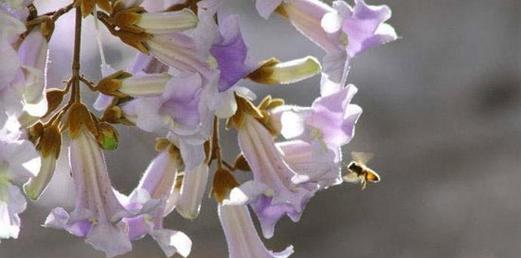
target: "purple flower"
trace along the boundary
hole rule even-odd
[[[259,187],[267,187],[267,191],[260,195],[251,204],[260,221],[264,236],[270,238],[273,236],[275,224],[282,216],[287,215],[295,222],[299,221],[301,215],[305,206],[314,193],[313,189],[310,189],[304,184],[308,178],[299,175],[289,167],[280,151],[276,146],[271,135],[267,129],[250,115],[246,115],[245,120],[242,126],[238,131],[239,145],[243,154],[252,170],[255,184]]]
[[[191,241],[183,232],[171,230],[163,228],[163,218],[169,214],[165,209],[166,203],[173,193],[173,187],[180,165],[180,159],[178,151],[174,148],[167,148],[160,153],[150,164],[144,174],[137,188],[131,194],[128,199],[120,196],[121,199],[125,199],[125,207],[134,213],[146,213],[130,218],[124,218],[123,220],[128,226],[129,231],[128,234],[130,240],[136,240],[141,238],[148,234],[157,242],[167,257],[172,257],[176,252],[185,257],[189,255],[191,248]]]
[[[341,170],[341,161],[337,160],[335,152],[321,146],[317,141],[309,142],[298,140],[279,142],[275,145],[282,151],[285,160],[292,169],[301,176],[307,177],[307,184],[315,184],[315,186],[309,185],[312,189],[321,190],[342,183]]]
[[[343,37],[347,37],[347,42],[346,50],[348,55],[352,57],[369,48],[387,43],[396,40],[397,36],[394,28],[385,22],[391,18],[391,11],[389,7],[385,5],[375,6],[367,5],[364,0],[355,0],[355,4],[353,8],[343,1],[335,1],[332,6],[336,11],[327,14],[323,19],[322,23],[324,28],[327,32],[332,34],[339,33],[344,33],[344,35],[339,35],[339,40],[343,40]]]
[[[146,131],[152,131],[161,132],[162,129],[171,129],[181,134],[186,134],[197,130],[200,125],[200,113],[199,107],[201,94],[204,86],[202,77],[196,73],[184,73],[172,78],[165,84],[163,89],[157,92],[156,96],[140,97],[130,102],[124,109],[129,117],[135,117],[137,126]]]
[[[367,49],[393,41],[397,39],[397,35],[393,27],[384,22],[391,18],[391,11],[389,7],[385,5],[375,6],[367,5],[364,0],[355,0],[355,6],[351,7],[343,1],[335,1],[333,4],[334,12],[328,12],[322,19],[322,26],[328,34],[330,38],[334,38],[337,44],[345,50],[339,51],[331,51],[326,54],[323,61],[323,69],[324,75],[321,91],[322,95],[326,95],[334,92],[339,89],[338,86],[343,86],[346,80],[347,73],[349,69],[349,60]]]
[[[323,96],[333,93],[344,85],[350,65],[349,60],[367,49],[396,40],[397,35],[393,27],[385,23],[391,16],[391,10],[386,5],[376,6],[368,5],[362,0],[355,0],[354,8],[343,1],[335,1],[332,7],[318,0],[256,0],[257,8],[260,14],[266,18],[279,7],[278,12],[289,20],[299,32],[326,51],[326,55],[322,63],[324,75],[321,92]]]
[[[209,137],[211,133],[213,119],[217,104],[219,100],[216,96],[217,92],[217,82],[218,78],[216,73],[209,81],[197,73],[181,73],[171,78],[166,84],[164,90],[158,92],[158,96],[139,97],[122,107],[126,117],[135,122],[137,126],[146,131],[169,134],[168,138],[179,146],[187,170],[191,170],[201,163],[204,158],[204,153],[203,144]],[[156,73],[148,76],[161,76]]]
[[[339,148],[344,145],[350,142],[354,135],[355,129],[355,125],[363,110],[357,105],[350,103],[358,89],[353,85],[349,85],[335,93],[330,95],[317,98],[309,108],[293,106],[283,106],[273,111],[275,113],[273,117],[281,120],[274,123],[280,123],[281,134],[287,139],[300,139],[309,142],[316,140],[323,146],[335,152],[338,160],[340,160],[340,156]]]
[[[226,205],[218,204],[218,214],[226,239],[228,247],[229,258],[243,258],[247,257],[270,258],[285,258],[290,256],[293,252],[293,247],[289,246],[283,251],[275,253],[267,249],[262,242],[257,233],[249,212],[247,206],[243,205]]]
[[[76,187],[76,200],[75,209],[69,214],[62,208],[54,208],[45,221],[45,227],[64,229],[74,235],[86,238],[86,242],[90,244],[96,249],[104,252],[110,258],[131,251],[132,246],[127,233],[128,229],[121,219],[130,215],[117,198],[111,185],[102,150],[99,147],[94,136],[83,125],[77,136],[71,139],[69,150],[69,157],[72,176]]]

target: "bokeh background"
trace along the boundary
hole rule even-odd
[[[370,165],[382,174],[383,182],[362,191],[355,185],[341,185],[319,193],[308,205],[300,223],[295,224],[286,219],[279,223],[275,237],[264,242],[270,249],[279,250],[292,243],[297,251],[293,257],[408,258],[517,258],[521,256],[521,1],[517,0],[395,0],[391,1],[367,0],[373,4],[388,4],[393,10],[392,23],[402,37],[399,41],[364,53],[354,61],[348,81],[360,87],[354,101],[365,109],[359,122],[355,139],[345,149],[346,156],[352,150],[376,153]],[[82,241],[64,232],[40,227],[51,208],[57,205],[69,207],[73,204],[74,189],[69,180],[65,160],[60,160],[61,171],[56,174],[46,195],[40,202],[31,204],[22,216],[23,228],[19,239],[3,241],[0,247],[0,257],[75,257],[105,257]],[[322,51],[298,34],[288,23],[278,17],[265,21],[256,14],[252,0],[230,0],[235,6],[227,11],[240,13],[242,28],[253,55],[259,59],[274,56],[284,60],[309,55],[322,56]],[[122,128],[120,151],[107,154],[111,177],[117,189],[129,194],[153,155],[154,136],[132,129]],[[227,257],[226,244],[217,218],[214,200],[206,199],[200,217],[191,223],[174,214],[167,219],[166,226],[184,231],[194,242],[191,258],[214,258]],[[52,41],[50,85],[59,87],[68,74],[72,49],[72,15],[62,19]],[[309,105],[319,91],[319,78],[315,77],[296,85],[284,87],[266,87],[243,82],[261,96],[268,94],[284,98],[290,103]],[[83,72],[94,80],[99,78],[99,58],[92,30],[84,33]],[[109,63],[116,68],[125,68],[133,51],[117,47],[117,41],[106,35],[104,41]],[[163,257],[162,252],[150,238],[135,243],[133,252],[122,257]],[[236,142],[231,133],[224,138],[227,157],[232,158],[237,152]],[[36,0],[42,11],[65,4],[69,1]]]

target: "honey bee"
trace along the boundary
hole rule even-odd
[[[373,158],[373,154],[369,153],[357,152],[353,152],[351,153],[353,160],[347,167],[347,173],[343,177],[345,182],[355,183],[359,183],[364,191],[366,187],[368,182],[372,183],[376,183],[380,182],[380,176],[375,171],[371,169],[366,165],[369,160]]]

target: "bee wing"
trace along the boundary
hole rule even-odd
[[[354,183],[359,183],[360,181],[360,180],[359,176],[355,173],[348,172],[348,173],[343,176],[343,178],[345,182]]]
[[[358,162],[363,164],[367,164],[374,156],[374,154],[373,153],[359,152],[351,152],[351,154],[353,161]]]

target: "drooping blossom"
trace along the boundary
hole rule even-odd
[[[284,250],[280,252],[274,252],[267,249],[258,235],[250,215],[250,213],[246,205],[226,205],[218,204],[218,214],[226,239],[228,248],[229,258],[242,258],[251,257],[274,258],[285,258],[290,256],[294,252],[292,246],[289,246]]]
[[[239,188],[239,184],[229,171],[222,168],[218,168],[214,176],[213,187],[212,191],[215,198],[218,203],[218,214],[226,239],[228,248],[229,258],[255,257],[272,258],[285,258],[290,256],[293,252],[293,247],[289,246],[284,250],[280,252],[274,252],[267,249],[257,233],[249,212],[248,207],[244,204],[250,196],[246,196],[242,193],[255,194],[261,193],[256,191],[255,183],[250,181],[244,184]],[[262,191],[267,190],[264,187]]]
[[[54,125],[49,125],[41,131],[43,131],[37,146],[41,159],[41,166],[37,175],[26,183],[23,188],[27,197],[33,200],[37,200],[42,194],[44,192],[53,176],[60,153],[62,137],[58,127]]]
[[[186,258],[189,254],[192,246],[191,240],[182,232],[163,228],[163,220],[171,211],[166,210],[167,201],[173,193],[175,180],[182,164],[179,154],[179,150],[172,145],[168,145],[162,150],[150,164],[144,174],[138,186],[133,191],[128,198],[120,196],[120,199],[124,199],[125,207],[129,210],[135,213],[145,213],[134,217],[122,219],[128,226],[128,235],[131,240],[136,240],[141,238],[148,234],[157,242],[167,257],[170,257],[177,253]]]
[[[289,106],[281,106],[274,110],[272,117],[279,128],[282,135],[288,140],[299,139],[308,142],[317,141],[322,148],[335,152],[335,161],[341,161],[341,155],[340,147],[350,142],[354,135],[355,131],[355,125],[363,110],[357,105],[351,103],[352,99],[358,90],[354,85],[348,85],[334,94],[317,98],[310,107]]]
[[[337,52],[328,52],[323,60],[324,72],[323,82],[321,90],[322,95],[327,95],[334,92],[339,89],[338,84],[343,85],[345,82],[350,59],[356,56],[360,53],[370,48],[384,44],[396,40],[398,37],[393,27],[385,22],[391,18],[391,9],[385,5],[367,5],[364,0],[355,0],[355,5],[351,6],[343,1],[337,1],[333,2],[333,7],[336,11],[327,13],[322,19],[322,26],[327,33],[336,40],[337,43],[344,46],[345,51]]]
[[[330,6],[318,0],[257,0],[256,5],[259,12],[263,17],[268,18],[272,12],[276,11],[287,18],[296,27],[298,31],[325,50],[326,54],[323,60],[324,83],[322,83],[322,95],[328,95],[339,89],[338,85],[344,84],[350,65],[350,59],[369,48],[397,40],[397,35],[393,27],[385,23],[391,16],[391,9],[385,5],[367,5],[364,0],[354,0],[354,6],[350,6],[344,1],[336,1]]]
[[[107,257],[113,257],[131,251],[132,246],[127,234],[128,229],[122,219],[131,215],[123,206],[116,196],[111,184],[102,150],[99,146],[93,133],[95,127],[86,108],[81,104],[75,104],[71,109],[68,120],[70,141],[69,152],[69,159],[71,172],[76,189],[76,198],[75,209],[70,213],[59,207],[52,210],[45,222],[45,226],[50,228],[63,229],[76,236],[83,238],[96,249],[104,252]]]
[[[299,175],[307,177],[309,183],[313,183],[320,189],[324,189],[342,182],[341,172],[342,152],[341,148],[350,142],[354,136],[356,123],[362,112],[360,106],[350,103],[357,91],[355,85],[349,85],[344,88],[330,95],[317,98],[310,107],[303,107],[286,105],[275,108],[272,112],[272,123],[288,141],[277,143],[277,147],[284,153],[285,160]]]
[[[144,1],[128,1],[119,1],[111,14],[110,19],[120,30],[114,31],[115,35],[121,38],[121,40],[139,50],[143,53],[148,54],[153,56],[162,62],[181,71],[188,72],[198,72],[205,75],[210,73],[208,61],[204,55],[201,55],[193,38],[186,34],[182,33],[182,31],[193,28],[197,25],[198,20],[194,13],[188,9],[184,9],[179,11],[174,11],[150,13],[145,11],[140,5]]]
[[[306,188],[306,182],[307,178],[299,175],[290,167],[284,159],[283,155],[276,146],[271,134],[260,122],[250,115],[245,115],[244,120],[241,126],[238,130],[239,145],[243,154],[251,168],[255,182],[258,187],[267,187],[269,190],[258,196],[252,203],[252,207],[259,219],[264,236],[270,238],[273,236],[275,225],[282,216],[287,215],[295,222],[299,221],[305,206],[314,193],[313,189]]]
[[[204,79],[199,73],[183,73],[172,77],[164,86],[164,90],[160,91],[154,96],[140,97],[136,98],[125,105],[123,109],[125,116],[135,122],[137,126],[146,131],[162,133],[169,133],[169,138],[176,142],[181,150],[181,154],[185,162],[186,169],[192,169],[201,163],[204,158],[204,151],[203,144],[210,137],[214,112],[213,102],[216,100],[210,97],[216,92],[217,81],[218,77],[214,76],[211,81]]]

